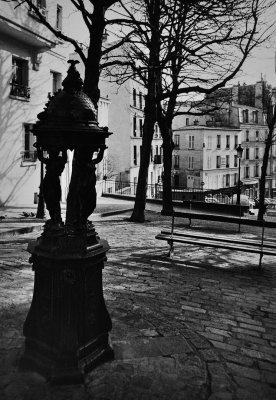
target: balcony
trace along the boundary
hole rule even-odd
[[[23,99],[28,100],[30,99],[30,88],[25,85],[21,85],[14,82],[12,82],[10,83],[11,87],[10,96],[12,96]]]
[[[46,28],[36,21],[34,19],[34,25],[30,20],[31,18],[27,19],[26,22],[20,23],[14,20],[13,16],[12,14],[7,17],[3,15],[0,15],[0,34],[18,41],[32,47],[37,51],[45,51],[50,49],[56,46],[56,39],[53,34],[49,33]]]
[[[154,155],[154,159],[153,160],[154,164],[162,164],[162,156],[160,155]]]
[[[36,162],[37,160],[37,152],[35,151],[30,151],[26,150],[22,152],[21,153],[22,161],[25,162]]]

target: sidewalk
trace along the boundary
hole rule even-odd
[[[22,234],[41,231],[46,220],[49,216],[46,209],[46,216],[45,220],[36,218],[37,205],[31,205],[27,206],[9,207],[0,210],[0,238],[7,237],[11,235]],[[99,197],[97,199],[97,206],[93,214],[93,220],[96,220],[104,215],[105,216],[114,215],[122,213],[133,208],[133,202],[124,200]],[[62,214],[63,220],[65,220],[66,206],[62,204]]]

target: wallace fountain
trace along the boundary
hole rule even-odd
[[[82,89],[82,81],[75,67],[76,61],[69,61],[70,65],[67,76],[63,82],[63,89],[50,98],[44,110],[38,116],[38,120],[34,127],[34,133],[37,139],[36,146],[39,159],[47,168],[42,184],[45,201],[50,217],[46,223],[42,234],[36,241],[29,244],[28,250],[31,254],[30,260],[35,274],[33,298],[23,329],[25,340],[25,349],[20,365],[22,369],[35,371],[43,375],[52,383],[74,383],[81,382],[85,374],[99,363],[113,358],[113,351],[109,343],[109,332],[111,328],[111,320],[104,301],[102,283],[102,271],[109,247],[107,241],[99,238],[89,217],[96,207],[96,164],[102,160],[105,147],[105,140],[110,134],[106,128],[99,128],[96,118],[96,110],[92,102]],[[68,151],[74,151],[71,178],[67,200],[66,221],[62,220],[60,203],[61,197],[60,177],[66,164]]]

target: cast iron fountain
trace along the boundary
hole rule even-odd
[[[105,147],[105,140],[110,134],[107,129],[99,127],[96,121],[96,110],[90,99],[82,90],[82,81],[75,67],[76,61],[69,61],[70,65],[67,76],[63,82],[63,89],[50,98],[43,112],[38,115],[38,121],[34,126],[34,133],[37,138],[37,150],[39,159],[46,165],[46,172],[43,182],[43,191],[46,205],[51,219],[45,223],[43,234],[35,241],[29,244],[28,250],[32,255],[30,259],[35,273],[35,279],[32,303],[23,328],[25,339],[25,351],[21,359],[21,368],[37,371],[45,376],[53,383],[74,383],[83,381],[84,374],[101,362],[113,358],[113,351],[109,344],[109,332],[111,328],[111,320],[105,305],[102,287],[102,271],[109,247],[107,241],[99,238],[92,223],[88,218],[93,212],[96,206],[96,164],[102,160]],[[66,221],[62,221],[60,204],[61,196],[60,177],[67,161],[67,150],[74,150],[71,178],[67,200]]]

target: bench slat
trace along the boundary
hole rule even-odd
[[[207,239],[219,241],[226,242],[241,244],[255,245],[260,246],[260,240],[236,238],[228,238],[223,236],[215,235],[213,236],[208,234],[200,233],[194,233],[186,232],[184,233],[179,231],[175,231],[174,230],[173,235],[177,236],[190,237],[198,239]],[[270,241],[265,240],[263,243],[263,247],[266,247],[275,248],[276,251],[276,242]],[[161,234],[167,235],[171,235],[170,231],[163,230],[162,229]]]
[[[274,256],[276,255],[275,248],[269,249],[271,248],[265,248],[261,249],[261,247],[256,245],[252,246],[249,245],[245,246],[241,246],[237,244],[233,244],[220,242],[213,239],[202,239],[186,237],[175,236],[160,234],[156,235],[156,239],[161,240],[165,240],[169,242],[171,241],[181,243],[196,245],[201,245],[205,246],[221,248],[230,249],[258,254],[270,255]]]
[[[253,219],[249,219],[242,217],[228,216],[224,215],[199,213],[187,212],[176,211],[174,212],[165,212],[161,214],[163,215],[170,216],[174,215],[174,217],[186,218],[194,220],[198,219],[199,220],[205,220],[230,223],[245,225],[262,227],[264,225],[265,227],[276,228],[276,222],[272,221],[264,221],[264,222]]]

